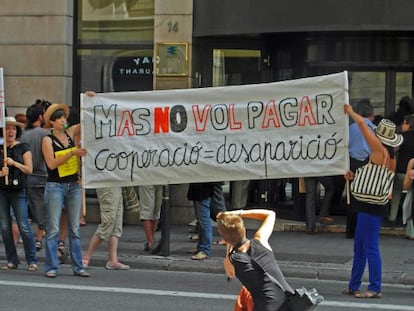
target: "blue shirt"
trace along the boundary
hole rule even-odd
[[[357,160],[363,161],[369,157],[371,150],[362,133],[358,125],[354,121],[349,127],[349,156]],[[366,124],[373,130],[377,127],[368,118],[364,118]]]

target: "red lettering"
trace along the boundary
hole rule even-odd
[[[211,105],[205,105],[202,110],[201,113],[198,105],[193,105],[192,108],[192,110],[195,122],[196,131],[200,132],[201,131],[205,131],[205,130],[207,123],[209,112],[211,108]]]
[[[126,130],[128,136],[132,136],[135,135],[135,131],[133,119],[131,113],[131,111],[127,110],[126,111],[122,111],[121,120],[119,124],[117,136],[123,136]]]
[[[243,128],[242,127],[242,122],[236,120],[235,111],[235,106],[234,104],[230,104],[229,107],[228,116],[230,125],[230,129],[234,130]]]
[[[300,104],[299,111],[298,123],[296,124],[299,126],[305,126],[306,122],[310,125],[315,125],[317,124],[316,119],[313,112],[311,103],[308,96],[304,96]]]
[[[154,109],[154,133],[160,133],[161,131],[164,133],[168,133],[169,131],[169,107],[164,107],[164,109],[160,107],[158,107]]]
[[[278,114],[275,102],[275,100],[271,100],[265,105],[264,116],[262,122],[262,128],[269,128],[272,123],[273,128],[278,128],[280,127],[280,123]]]

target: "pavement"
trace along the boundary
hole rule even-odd
[[[336,224],[325,226],[319,226],[320,233],[312,234],[307,233],[303,222],[278,219],[270,243],[280,266],[286,277],[292,277],[331,280],[348,281],[352,265],[353,247],[353,239],[345,239],[345,216],[335,216]],[[119,244],[118,250],[119,260],[133,268],[218,273],[224,273],[222,262],[225,254],[225,245],[213,244],[211,258],[196,262],[187,251],[196,246],[196,242],[189,240],[189,231],[192,227],[188,225],[170,225],[170,234],[164,234],[161,251],[155,255],[144,251],[145,236],[141,225],[124,225],[124,232]],[[404,228],[400,226],[390,226],[384,225],[381,232],[380,246],[382,253],[383,275],[383,283],[393,284],[414,285],[414,241],[404,238]],[[95,252],[91,260],[89,269],[92,275],[95,267],[104,267],[107,260],[107,243],[103,242]],[[97,223],[89,223],[81,228],[81,239],[83,252],[86,252],[89,241],[97,226]],[[250,237],[257,225],[254,220],[250,220],[245,223]],[[44,260],[44,248],[37,254],[41,264]],[[213,222],[214,242],[220,240]],[[20,259],[24,259],[22,244],[18,249]],[[0,258],[4,261],[4,247],[0,251]],[[160,239],[162,234],[158,231],[155,238]],[[363,279],[367,282],[367,270]]]

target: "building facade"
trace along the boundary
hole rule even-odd
[[[4,0],[1,7],[0,64],[5,71],[6,104],[9,115],[22,111],[37,98],[79,106],[79,93],[89,90],[104,92],[203,87],[271,82],[337,72],[345,70],[349,72],[351,101],[369,97],[377,115],[388,116],[397,109],[400,98],[413,95],[414,39],[413,2],[409,0],[355,0],[343,1],[321,0],[308,1],[250,0],[229,1],[217,0],[96,0],[62,1],[46,0],[38,1]],[[281,213],[293,218],[303,218],[302,199],[297,179],[285,180],[253,181],[249,195],[249,204],[279,209]],[[184,222],[191,218],[191,205],[185,199],[186,185],[171,188],[173,222]],[[338,178],[338,197],[340,196],[342,179]]]

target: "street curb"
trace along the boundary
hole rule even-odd
[[[157,255],[140,255],[133,258],[125,256],[119,258],[124,263],[135,269],[144,269],[174,271],[199,272],[204,273],[224,274],[223,263],[223,258],[211,258],[201,261],[192,260],[190,257],[186,258],[174,256],[169,256],[165,257]],[[292,278],[300,278],[324,280],[349,281],[351,273],[351,266],[347,264],[327,264],[303,262],[277,261],[285,277]],[[387,284],[414,285],[414,273],[408,273],[401,271],[383,271],[382,282]],[[105,257],[97,255],[92,258],[90,268],[97,267],[103,267],[107,260]],[[362,280],[364,282],[368,282],[368,272],[366,271]]]

